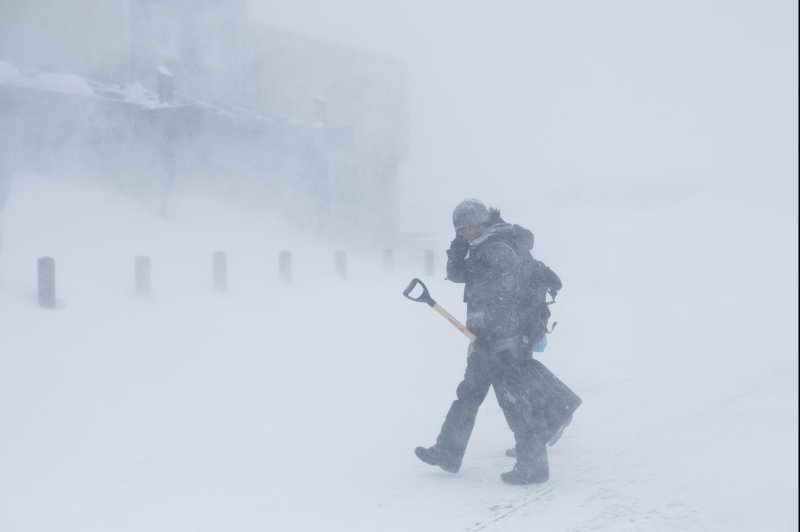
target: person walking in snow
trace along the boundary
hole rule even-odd
[[[525,365],[531,358],[531,346],[526,342],[528,330],[520,287],[524,259],[519,252],[520,231],[528,231],[501,221],[498,210],[494,219],[483,203],[475,199],[467,199],[457,205],[452,215],[456,236],[448,250],[447,276],[452,282],[465,283],[464,299],[467,304],[467,326],[478,338],[470,344],[464,378],[456,390],[456,400],[452,403],[435,444],[431,447],[417,447],[415,453],[424,462],[454,473],[459,470],[475,421],[478,409],[492,387],[515,439],[516,463],[512,470],[501,475],[502,480],[511,484],[542,483],[549,479],[549,467],[546,448],[547,436],[546,424],[540,408],[535,405],[525,378]]]

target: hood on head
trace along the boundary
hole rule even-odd
[[[514,230],[512,225],[507,223],[498,223],[488,228],[481,236],[474,240],[471,244],[475,246],[490,240],[499,238],[505,240],[514,239]]]
[[[534,244],[534,234],[529,230],[519,225],[515,224],[514,223],[513,228],[515,232],[515,237],[517,242],[520,247],[529,251],[533,250]]]
[[[483,243],[492,240],[499,239],[510,243],[517,249],[523,249],[530,252],[533,248],[534,242],[534,234],[529,230],[516,224],[513,225],[508,223],[502,222],[491,226],[479,237],[470,243],[473,247],[478,246]]]

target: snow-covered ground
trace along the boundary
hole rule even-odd
[[[194,198],[177,198],[170,218],[157,218],[146,205],[126,198],[34,176],[17,176],[0,227],[0,531],[62,531],[524,531],[789,531],[797,529],[797,200],[742,192],[684,194],[670,201],[615,204],[559,199],[533,220],[512,219],[535,230],[540,257],[562,275],[565,286],[553,311],[559,325],[540,359],[585,400],[560,442],[550,450],[551,480],[543,486],[507,487],[498,477],[513,464],[503,453],[513,439],[491,394],[482,410],[460,474],[451,475],[417,461],[413,447],[432,444],[464,370],[465,339],[429,308],[406,301],[400,294],[411,277],[422,273],[422,257],[411,257],[392,275],[380,271],[380,250],[350,254],[350,280],[341,282],[333,273],[333,250],[274,229],[265,218]],[[56,257],[59,310],[45,311],[35,305],[35,260],[44,254]],[[435,298],[456,316],[464,316],[459,287],[443,280],[442,264],[427,284]],[[147,301],[134,296],[133,256],[149,253],[153,262],[153,296]],[[221,249],[229,253],[229,293],[218,294],[211,289],[211,252]],[[294,251],[294,284],[279,283],[277,253],[283,248]],[[432,229],[446,246],[450,208],[443,208],[441,226]]]

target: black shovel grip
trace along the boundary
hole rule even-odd
[[[403,292],[404,296],[409,299],[416,302],[423,302],[427,304],[432,307],[436,305],[436,301],[432,299],[429,293],[427,288],[421,280],[417,278],[413,278],[409,284]],[[418,285],[422,287],[422,294],[416,297],[412,297],[410,294]]]

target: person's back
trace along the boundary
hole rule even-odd
[[[548,293],[553,300],[558,292],[562,287],[562,283],[558,275],[551,269],[533,256],[534,238],[533,232],[526,228],[514,223],[510,232],[509,242],[514,249],[520,262],[518,297],[522,333],[530,344],[536,344],[541,342],[547,332],[550,313],[547,297]],[[490,224],[506,224],[497,208],[490,208]]]
[[[522,334],[519,308],[520,304],[519,281],[521,273],[521,263],[513,244],[513,228],[509,224],[501,223],[489,227],[483,235],[471,243],[470,251],[464,263],[465,274],[464,279],[465,284],[464,299],[467,304],[467,328],[486,341],[490,341],[518,336]]]

